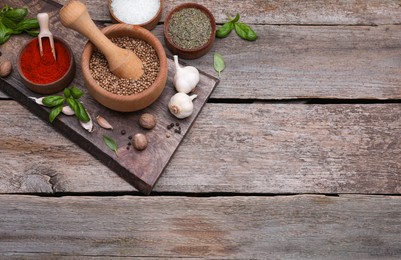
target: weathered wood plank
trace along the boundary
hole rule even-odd
[[[401,93],[399,87],[401,83],[401,63],[399,58],[401,50],[401,26],[360,27],[352,26],[343,27],[339,26],[330,27],[318,26],[254,26],[261,37],[255,42],[247,42],[234,35],[230,35],[229,38],[217,40],[211,52],[199,59],[186,62],[212,75],[216,75],[213,66],[213,55],[215,51],[220,53],[225,57],[227,68],[222,72],[221,82],[213,93],[211,98],[238,99],[269,99],[273,100],[290,99],[318,98],[355,99],[401,99]],[[161,25],[153,31],[164,44]],[[12,77],[18,77],[15,65]],[[75,59],[79,61],[80,54],[78,50]],[[0,48],[7,48],[8,44]]]
[[[215,75],[212,55],[216,51],[222,54],[225,58],[227,67],[223,73],[220,86],[212,93],[212,98],[239,99],[273,99],[271,100],[314,98],[359,99],[401,99],[399,88],[401,84],[401,64],[398,59],[401,47],[401,27],[397,25],[393,26],[275,26],[259,25],[254,27],[260,37],[256,42],[249,42],[242,40],[234,34],[225,39],[218,39],[210,53],[199,59],[188,62],[209,74]],[[16,53],[8,53],[15,42],[22,39],[14,39],[0,47],[5,56],[15,60]],[[163,30],[161,24],[152,32],[163,42]],[[80,42],[73,46],[76,50],[76,61],[80,60]],[[53,28],[61,27],[54,12],[52,18]],[[73,33],[65,36],[70,43],[77,42]],[[14,63],[14,74],[10,77],[18,77]],[[36,10],[30,2],[32,11]]]
[[[189,63],[210,74],[215,74],[213,67],[213,53],[218,52],[224,56],[226,63],[226,68],[222,74],[220,83],[211,98],[270,99],[274,100],[289,99],[317,98],[352,99],[400,99],[401,69],[400,55],[401,51],[401,26],[360,27],[322,26],[254,26],[260,37],[254,42],[248,42],[241,39],[234,34],[224,39],[217,39],[213,49],[205,56]],[[162,37],[162,31],[156,30],[156,34]]]
[[[256,42],[243,41],[233,34],[229,38],[216,40],[215,46],[209,54],[197,60],[188,62],[198,67],[207,73],[215,75],[212,56],[215,51],[221,53],[225,58],[228,67],[223,71],[221,84],[213,94],[211,98],[270,99],[278,100],[285,99],[312,98],[377,99],[401,99],[399,88],[401,84],[401,64],[398,59],[401,47],[401,27],[397,25],[392,26],[272,26],[261,25],[253,27],[260,37]],[[399,11],[400,7],[394,8],[395,1],[377,1],[366,3],[356,2],[349,4],[342,3],[343,6],[361,5],[369,5],[369,7],[352,8],[360,11],[367,10],[375,6],[390,5],[389,9]],[[287,6],[294,4],[311,7],[318,5],[324,6],[337,5],[337,1],[325,3],[313,1],[307,4],[296,1],[282,3]],[[107,1],[86,1],[97,10],[106,5]],[[164,42],[162,28],[160,24],[153,32]],[[7,55],[7,51],[11,43],[0,46],[0,50]],[[390,15],[391,12],[377,12],[392,17],[401,17],[401,15]],[[80,55],[79,50],[75,55],[78,62]],[[59,22],[55,21],[53,26],[61,26]],[[74,38],[70,36],[67,41],[74,42]],[[247,5],[248,1],[242,1],[243,5]],[[14,63],[14,75],[17,67]],[[225,7],[230,5],[221,3]],[[5,96],[0,93],[0,98]]]
[[[160,192],[190,192],[287,193],[344,193],[401,194],[401,154],[399,134],[401,130],[401,104],[327,105],[279,104],[207,104],[180,147],[174,155],[154,190]],[[135,190],[115,174],[78,147],[60,135],[47,123],[43,122],[13,101],[0,101],[0,108],[0,158],[0,193],[102,192],[129,192]]]
[[[401,198],[388,196],[346,196],[334,197],[305,195],[301,196],[257,197],[220,197],[202,198],[180,197],[65,197],[57,198],[25,196],[8,196],[2,195],[0,201],[0,256],[5,257],[101,257],[152,257],[157,258],[194,257],[220,259],[401,259]]]
[[[320,1],[310,0],[297,1],[265,0],[228,0],[224,1],[202,0],[193,1],[187,0],[165,0],[165,8],[164,8],[161,21],[163,21],[169,11],[179,4],[187,2],[197,2],[209,8],[215,17],[218,23],[226,22],[227,14],[234,15],[238,12],[242,15],[242,21],[249,23],[260,24],[312,24],[316,25],[327,24],[333,25],[342,24],[401,24],[401,9],[398,1],[394,0],[389,0],[383,1],[379,0],[361,1],[356,0],[344,1],[336,1],[324,0]],[[82,0],[88,7],[92,18],[101,21],[110,21],[110,17],[108,12],[107,1],[101,0]],[[55,0],[61,4],[65,4],[68,0]]]

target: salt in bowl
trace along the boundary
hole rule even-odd
[[[164,0],[140,0],[134,1],[112,0],[108,1],[109,12],[113,23],[123,23],[141,26],[146,29],[151,30],[157,25],[161,18]]]

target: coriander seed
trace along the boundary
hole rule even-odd
[[[126,37],[121,37],[117,38],[111,38],[112,42],[119,47],[133,51],[143,63],[144,73],[138,80],[131,80],[118,77],[111,72],[108,66],[108,63],[104,55],[100,51],[95,50],[91,57],[89,64],[89,69],[92,77],[100,87],[114,94],[126,96],[140,93],[149,88],[155,81],[158,75],[160,67],[160,62],[156,50],[149,44],[143,40]]]

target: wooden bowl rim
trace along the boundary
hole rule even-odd
[[[184,3],[182,4],[177,6],[169,12],[165,20],[164,25],[164,36],[166,40],[171,45],[178,50],[182,52],[189,53],[195,53],[204,49],[214,42],[215,35],[216,31],[216,26],[215,19],[213,15],[208,8],[200,4],[194,3]],[[198,9],[203,12],[208,16],[212,28],[211,35],[208,40],[205,44],[199,47],[192,49],[185,49],[178,46],[172,41],[168,34],[168,26],[172,15],[176,12],[187,8],[194,8]]]
[[[23,53],[30,43],[36,40],[38,38],[34,38],[27,42],[20,50],[17,59],[17,68],[20,75],[25,81],[32,85],[35,85],[42,88],[52,89],[55,88],[59,88],[59,84],[67,77],[69,76],[69,72],[74,68],[74,56],[71,48],[67,43],[66,41],[56,36],[52,36],[55,42],[57,41],[62,43],[67,50],[70,58],[70,62],[69,66],[64,75],[57,80],[52,82],[43,84],[39,83],[36,83],[28,79],[23,73],[21,66],[21,57]]]
[[[159,40],[149,31],[146,29],[137,25],[121,24],[115,24],[102,28],[101,30],[108,38],[107,34],[115,32],[121,30],[126,30],[137,33],[142,34],[146,37],[148,37],[153,40],[153,44],[147,41],[155,50],[158,55],[159,61],[159,71],[158,75],[153,83],[148,88],[141,92],[129,95],[119,95],[106,90],[99,85],[97,83],[93,78],[90,72],[89,65],[91,56],[96,47],[89,41],[84,47],[81,59],[82,68],[82,72],[86,79],[90,85],[89,87],[93,89],[102,96],[103,96],[116,101],[123,101],[123,102],[139,100],[149,95],[158,88],[157,86],[163,83],[164,79],[164,74],[167,75],[167,58],[163,47]],[[89,56],[88,60],[88,64],[83,64],[87,56]]]
[[[163,8],[164,0],[159,0],[160,4],[159,8],[155,15],[151,19],[144,23],[140,24],[130,24],[128,25],[135,25],[139,26],[144,27],[150,24],[156,20],[160,20],[161,16],[161,13]],[[113,0],[108,0],[108,6],[109,12],[112,18],[113,19],[119,23],[124,24],[129,24],[124,22],[122,20],[118,19],[114,13],[113,9],[111,5],[111,4]]]

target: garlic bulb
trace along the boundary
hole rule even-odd
[[[181,67],[178,62],[178,56],[174,54],[174,60],[176,68],[176,72],[173,79],[173,83],[177,91],[178,92],[182,92],[187,94],[193,90],[199,82],[200,80],[200,76],[199,72],[195,67],[191,66]]]
[[[180,119],[182,119],[188,117],[192,114],[193,110],[193,104],[192,100],[196,98],[197,96],[198,95],[194,95],[188,96],[187,94],[183,93],[176,93],[175,95],[171,97],[169,104],[168,103],[169,110],[173,115]]]

